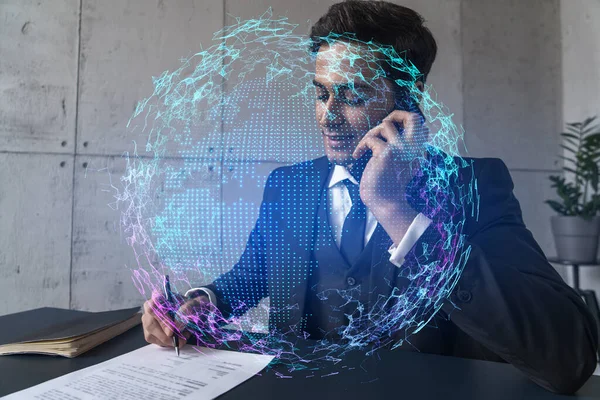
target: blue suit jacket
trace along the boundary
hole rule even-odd
[[[499,158],[454,158],[459,171],[450,183],[454,201],[461,196],[476,196],[478,207],[468,207],[460,214],[451,210],[454,204],[443,199],[437,204],[426,204],[415,195],[413,199],[413,206],[433,219],[452,218],[463,221],[464,246],[471,248],[462,275],[439,311],[426,326],[402,345],[399,349],[506,362],[510,362],[537,383],[550,390],[564,393],[576,391],[595,370],[598,338],[595,322],[579,295],[564,282],[547,260],[543,252],[523,222],[519,203],[513,194],[513,183],[508,170]],[[235,266],[208,286],[217,295],[217,306],[225,316],[240,315],[266,297],[270,297],[270,327],[285,333],[300,325],[303,319],[308,276],[311,266],[311,248],[314,243],[316,213],[331,166],[324,158],[274,170],[268,178],[258,220],[248,239],[244,252]],[[398,269],[387,261],[389,238],[379,226],[378,242],[373,251],[373,266],[370,277],[370,301],[373,305],[382,296],[389,296],[394,288],[406,283],[398,276]],[[418,259],[423,242],[436,237],[429,228],[407,256],[407,261]],[[427,175],[413,181],[413,195],[427,180]],[[433,162],[442,162],[440,158],[432,157]]]

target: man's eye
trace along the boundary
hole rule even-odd
[[[347,104],[351,106],[360,106],[366,103],[366,99],[361,97],[357,97],[349,98],[343,97],[341,100]],[[326,102],[329,98],[329,94],[325,93],[324,93],[317,96],[317,100],[324,102]]]
[[[365,104],[366,100],[363,98],[357,97],[359,98],[346,98],[344,101],[349,105],[353,106],[357,106]]]

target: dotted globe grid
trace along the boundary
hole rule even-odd
[[[310,69],[315,60],[307,53],[308,39],[293,32],[295,26],[267,14],[258,20],[242,21],[215,34],[214,40],[220,43],[187,59],[179,70],[154,78],[155,94],[138,105],[129,127],[147,134],[146,150],[152,151],[154,157],[129,156],[127,172],[122,178],[123,188],[117,200],[127,205],[121,220],[140,263],[132,276],[138,289],[148,297],[153,290],[160,291],[164,270],[176,272],[182,288],[210,282],[231,267],[222,261],[239,252],[240,235],[224,235],[221,227],[250,227],[256,219],[257,202],[241,198],[224,200],[222,190],[231,184],[256,189],[267,178],[259,166],[266,161],[289,164],[315,158],[322,154],[322,149],[315,146],[314,96],[309,83]],[[462,246],[461,223],[439,225],[446,240],[438,245],[445,251],[443,258],[420,265],[416,270],[400,270],[398,274],[412,281],[408,291],[401,293],[395,292],[367,314],[361,315],[342,330],[345,340],[340,343],[318,343],[311,356],[296,354],[290,332],[269,332],[267,339],[251,335],[251,330],[264,330],[264,321],[274,309],[263,304],[255,311],[224,321],[212,315],[205,322],[195,321],[208,334],[200,338],[208,346],[242,339],[248,341],[250,350],[276,355],[294,369],[299,360],[335,360],[347,350],[358,348],[370,352],[390,343],[391,332],[404,331],[414,334],[431,319],[458,280],[469,251]],[[421,200],[427,204],[446,201],[427,197],[432,188],[444,188],[459,168],[453,156],[457,156],[463,133],[452,124],[450,115],[431,97],[427,91],[420,102],[427,120],[439,126],[430,139],[430,147],[450,156],[443,159],[446,169],[435,168],[435,179],[429,177]],[[474,185],[467,185],[460,197],[450,199],[456,207],[476,212]],[[248,284],[229,288],[229,297],[258,298],[265,294],[249,280]],[[275,277],[278,289],[285,291],[301,279],[308,271],[300,269]],[[395,54],[398,69],[413,74],[414,69]],[[337,294],[343,296],[359,310],[363,308],[351,292]],[[175,160],[165,156],[167,146],[175,144],[179,156]],[[219,92],[215,83],[222,79],[233,89],[226,93]],[[290,261],[284,247],[275,255],[284,263]],[[205,282],[192,281],[187,275],[194,270]],[[291,186],[295,196],[306,196],[302,188]],[[278,309],[272,317],[286,318],[286,310]],[[236,332],[219,329],[225,323],[237,328]],[[372,327],[367,331],[363,328],[366,319]],[[143,117],[143,123],[134,123],[136,117]],[[252,72],[259,76],[250,80]],[[264,75],[257,73],[264,66]]]

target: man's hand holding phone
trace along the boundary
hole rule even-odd
[[[408,203],[405,196],[406,187],[414,175],[411,169],[411,162],[424,154],[428,131],[423,118],[420,114],[401,110],[394,110],[378,125],[367,132],[357,146],[352,157],[358,160],[370,151],[372,156],[366,165],[360,183],[360,194],[363,201],[396,244],[401,240],[413,219],[418,214]]]

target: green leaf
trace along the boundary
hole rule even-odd
[[[600,141],[600,132],[596,132],[598,131],[595,132],[585,137],[582,141],[583,144],[586,145],[589,143],[589,144],[593,144],[597,145]]]
[[[575,142],[574,140],[568,139],[564,139],[563,142],[566,143],[567,143],[576,147],[579,148],[580,144],[579,142]]]
[[[558,202],[553,200],[546,200],[545,203],[549,205],[554,211],[562,215],[566,215],[566,211],[564,206]]]
[[[589,117],[584,120],[582,126],[586,126],[593,122],[597,117],[598,116],[591,116],[593,117]]]
[[[564,149],[565,149],[574,154],[578,153],[577,152],[577,150],[572,149],[567,146],[563,144],[559,145]]]
[[[573,123],[566,123],[567,127],[579,130],[582,125],[582,123],[580,122],[575,122]]]
[[[598,127],[599,126],[595,125],[582,130],[582,137],[585,138],[594,133],[597,131]]]
[[[568,172],[575,173],[573,174],[577,174],[579,173],[575,170],[569,167],[565,167],[567,166],[563,167],[563,171],[564,170]]]
[[[558,155],[558,158],[568,161],[574,164],[578,163],[575,161],[577,160],[575,160],[571,158],[560,155]]]
[[[579,139],[581,138],[577,135],[569,133],[561,133],[560,135],[564,137],[573,139],[577,141],[581,140]]]
[[[595,192],[599,191],[598,190],[599,178],[599,172],[598,165],[595,163],[591,163],[590,166],[590,183]]]

